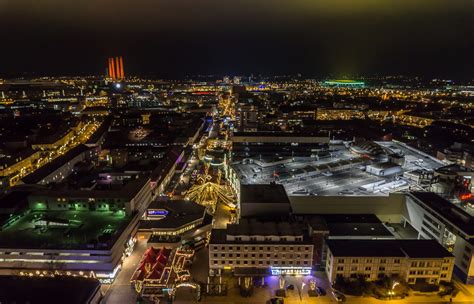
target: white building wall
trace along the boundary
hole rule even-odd
[[[239,244],[209,244],[209,266],[210,270],[225,269],[233,269],[241,267],[269,268],[273,266],[284,267],[312,267],[313,255],[313,245],[309,244],[261,244],[257,243]]]
[[[468,242],[461,237],[457,237],[454,247],[453,253],[455,256],[455,265],[461,270],[469,276],[474,276],[474,260],[472,257],[472,248]]]
[[[412,198],[408,197],[406,197],[406,210],[404,214],[403,215],[405,219],[408,223],[420,233],[421,233],[422,229],[423,214],[425,213],[425,210],[418,205],[418,204],[414,202]],[[423,237],[428,239],[431,238],[427,235],[422,233]]]
[[[427,280],[433,283],[439,283],[439,281],[451,281],[454,263],[454,257],[440,258],[419,258],[415,259],[407,257],[334,257],[329,250],[326,268],[326,272],[331,283],[336,281],[337,276],[341,276],[347,279],[355,279],[362,274],[368,281],[372,281],[383,278],[381,276],[397,276],[411,284],[415,284],[417,279]]]
[[[403,215],[406,220],[419,232],[420,236],[426,239],[434,239],[444,246],[445,242],[445,236],[449,231],[444,223],[428,211],[423,208],[418,204],[410,196],[406,196],[406,211]],[[451,249],[454,256],[454,264],[463,272],[469,276],[474,276],[474,260],[472,257],[472,248],[469,243],[469,242],[459,235],[456,235],[456,240],[453,248]],[[439,231],[439,235],[435,234]]]

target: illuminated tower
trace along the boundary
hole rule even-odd
[[[114,59],[115,58],[108,58],[109,67],[108,70],[108,75],[112,80],[116,80],[115,66]]]
[[[121,79],[124,79],[125,77],[124,71],[123,60],[122,56],[120,56],[119,59],[120,65],[120,69]]]
[[[111,58],[111,78],[114,80],[118,79],[117,78],[116,68],[115,63],[113,58]]]
[[[119,57],[115,57],[116,74],[116,78],[119,80],[123,79],[122,78],[121,73],[120,62]]]
[[[109,57],[108,60],[109,64],[107,70],[107,75],[110,79],[115,80],[122,80],[125,78],[125,74],[123,70],[123,60],[122,56],[119,56],[115,57]]]
[[[107,73],[109,78],[113,80],[122,80],[125,78],[124,73],[123,60],[122,56],[117,56],[119,57],[112,57],[108,58],[108,71]]]

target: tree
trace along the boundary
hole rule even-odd
[[[391,289],[393,284],[393,279],[385,275],[384,275],[382,279],[379,281],[381,286],[386,289]]]
[[[345,288],[346,284],[346,280],[341,276],[337,276],[335,281],[334,286],[338,289],[344,290],[343,289]]]

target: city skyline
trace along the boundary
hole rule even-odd
[[[474,73],[474,0],[189,0],[0,0],[0,303],[97,304],[159,303],[257,304],[384,303],[474,303]]]
[[[1,292],[19,301],[28,301],[33,294],[17,293],[27,286],[35,286],[35,296],[43,302],[64,304],[64,298],[73,297],[77,304],[88,303],[75,294],[87,294],[93,304],[132,303],[157,299],[179,303],[214,303],[223,300],[229,303],[294,303],[329,303],[347,298],[347,302],[372,301],[399,299],[406,302],[472,301],[474,277],[474,210],[473,85],[448,80],[393,77],[362,79],[306,79],[302,77],[227,77],[190,80],[155,80],[128,75],[128,58],[119,53],[101,62],[103,73],[94,77],[46,77],[0,80],[0,248]],[[70,295],[54,289],[64,284],[74,286]],[[438,290],[438,294],[425,294],[422,290]]]

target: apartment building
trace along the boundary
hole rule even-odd
[[[295,222],[262,221],[255,218],[244,218],[237,224],[228,224],[226,229],[212,229],[209,247],[210,275],[219,275],[226,270],[237,276],[243,275],[258,276],[288,274],[310,274],[312,269],[313,251],[313,245],[309,237],[306,226]]]
[[[331,283],[334,283],[339,276],[346,279],[356,278],[361,275],[369,281],[380,279],[386,276],[393,277],[397,277],[411,284],[422,281],[430,283],[438,283],[441,281],[451,281],[452,274],[454,266],[454,256],[438,243],[433,240],[327,240],[328,250],[326,262],[326,272]]]

